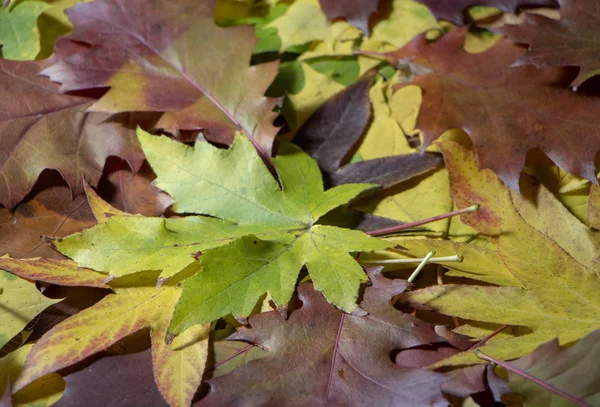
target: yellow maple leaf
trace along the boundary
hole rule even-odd
[[[453,285],[434,286],[406,294],[403,299],[425,305],[445,314],[488,323],[526,326],[532,333],[517,337],[496,337],[479,349],[500,359],[510,359],[525,355],[547,340],[557,337],[562,344],[573,342],[600,326],[600,281],[598,257],[599,237],[597,233],[586,229],[543,187],[529,191],[523,187],[523,193],[535,194],[537,207],[524,197],[509,192],[490,170],[477,170],[474,150],[448,139],[438,142],[450,171],[453,197],[463,205],[477,200],[484,203],[479,213],[464,215],[465,220],[477,230],[497,235],[497,253],[501,262],[496,262],[495,267],[505,267],[505,273],[512,275],[519,283],[505,287]],[[447,359],[437,365],[456,365],[478,363],[478,359],[471,350]],[[479,275],[470,273],[469,278],[491,281]],[[475,271],[486,273],[486,266],[478,269],[474,264]],[[477,246],[471,245],[473,251]]]
[[[114,294],[110,294],[93,306],[78,313],[55,326],[36,343],[27,357],[23,370],[13,388],[18,391],[41,377],[76,363],[93,354],[103,350],[125,337],[145,328],[150,328],[152,343],[152,354],[155,381],[163,397],[173,406],[188,406],[200,383],[206,361],[210,325],[198,325],[189,329],[170,344],[164,343],[173,310],[181,292],[178,286],[166,284],[158,290],[155,286],[156,275],[152,273],[139,273],[121,280],[115,280]],[[99,273],[78,267],[72,261],[53,261],[48,268],[48,260],[20,260],[1,258],[2,266],[18,273],[27,273],[39,280],[57,284],[74,284],[98,287],[102,277]],[[80,276],[76,283],[76,273]]]

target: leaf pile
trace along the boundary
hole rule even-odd
[[[598,403],[597,337],[600,331],[600,192],[595,165],[600,144],[597,49],[598,21],[593,0],[474,1],[352,0],[234,1],[8,0],[0,10],[0,405],[26,406],[122,405],[219,406],[258,405],[393,406],[593,405]]]

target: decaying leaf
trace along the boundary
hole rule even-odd
[[[115,293],[107,296],[93,306],[78,313],[55,326],[36,343],[28,356],[21,375],[13,387],[18,390],[42,376],[72,365],[108,347],[122,338],[145,328],[150,328],[152,343],[152,355],[155,380],[162,395],[172,406],[184,406],[189,405],[196,390],[200,383],[206,357],[209,326],[198,325],[188,330],[169,345],[164,340],[173,309],[181,290],[174,286],[165,285],[159,289],[155,289],[153,277],[139,272],[129,284],[114,288]],[[47,270],[47,275],[43,280],[61,284],[61,269]],[[82,276],[81,285],[86,285],[86,273],[99,274],[90,270],[78,269]],[[64,269],[65,275],[72,275],[67,265]],[[38,273],[46,272],[46,268],[41,268]]]
[[[447,404],[438,387],[444,379],[443,375],[424,370],[401,367],[391,362],[390,353],[394,350],[443,340],[434,331],[432,326],[394,309],[390,302],[391,298],[406,288],[406,281],[388,280],[377,272],[370,275],[374,285],[366,289],[362,307],[371,314],[365,317],[346,315],[328,304],[319,293],[306,284],[300,285],[298,291],[302,306],[299,310],[293,310],[287,322],[276,311],[249,317],[250,328],[242,328],[230,338],[254,343],[269,351],[266,356],[248,363],[223,376],[208,380],[212,391],[198,405],[234,406],[242,402],[254,405],[270,404],[295,406],[308,405],[356,406],[367,405],[423,405],[442,406]]]
[[[570,80],[568,72],[560,68],[537,69],[531,66],[510,67],[526,50],[503,38],[487,51],[479,54],[470,54],[463,50],[466,29],[455,29],[433,43],[428,43],[423,35],[405,47],[387,55],[395,63],[406,57],[412,63],[428,68],[431,73],[419,77],[413,82],[423,88],[424,94],[423,103],[417,125],[423,132],[425,145],[429,144],[447,130],[456,127],[464,129],[470,136],[477,149],[479,161],[482,167],[491,168],[512,189],[518,191],[519,176],[524,164],[527,151],[537,148],[542,151],[564,170],[596,182],[594,163],[600,133],[597,124],[597,112],[600,106],[597,98],[575,93],[566,88]]]
[[[235,128],[240,128],[266,154],[270,153],[272,141],[278,129],[272,124],[277,114],[273,110],[278,100],[262,96],[277,74],[277,62],[249,67],[250,58],[256,39],[250,26],[220,28],[213,21],[213,1],[184,1],[172,2],[161,0],[130,2],[124,3],[120,0],[102,0],[89,3],[80,3],[67,12],[75,27],[68,39],[89,44],[89,48],[62,60],[42,72],[54,81],[62,84],[61,91],[69,91],[110,86],[109,91],[88,110],[101,112],[151,111],[166,112],[156,126],[172,131],[179,129],[205,129],[208,137],[221,142],[231,142]],[[161,10],[145,13],[138,10]]]
[[[62,237],[82,230],[92,226],[96,223],[84,195],[78,195],[73,199],[69,186],[60,179],[60,175],[56,173],[44,172],[39,180],[44,189],[36,187],[27,200],[19,204],[12,213],[7,208],[0,208],[0,255],[7,254],[14,258],[44,257],[49,258],[65,258],[57,252],[44,242],[43,237]]]
[[[147,165],[143,165],[139,171],[135,172],[130,169],[126,162],[122,160],[118,160],[114,165],[109,168],[105,167],[104,176],[100,180],[97,188],[105,200],[110,203],[113,207],[130,214],[140,214],[146,216],[161,216],[174,201],[166,194],[151,184],[155,176]]]
[[[17,392],[13,392],[12,384],[18,377],[21,372],[26,358],[33,346],[32,344],[27,344],[12,352],[0,359],[0,391],[4,391],[4,397],[0,402],[0,406],[5,407],[28,407],[32,406],[41,407],[48,407],[55,404],[62,396],[65,389],[65,381],[58,373],[52,373],[34,381]],[[4,404],[5,398],[11,404]]]
[[[589,198],[587,216],[587,222],[590,226],[596,228],[594,229],[600,230],[600,187],[592,185]]]
[[[600,195],[594,165],[599,142],[597,82],[590,80],[576,93],[572,89],[597,73],[595,0],[459,0],[455,1],[207,0],[94,0],[5,0],[0,12],[0,100],[0,309],[0,395],[0,404],[28,407],[95,405],[270,405],[461,405],[490,405],[504,397],[518,397],[474,354],[474,349],[504,360],[522,357],[513,364],[593,404],[597,403],[595,366],[600,318]],[[379,269],[363,270],[360,261],[425,256],[433,249],[437,256],[462,255],[463,262],[443,262],[436,275],[422,275],[419,289],[407,292],[408,282],[383,278]],[[480,210],[379,240],[362,232],[435,216],[479,203]],[[511,384],[527,405],[562,404],[554,395],[511,375]],[[520,13],[528,8],[559,6],[543,16]],[[146,352],[113,357],[106,354],[133,352],[124,343]],[[453,315],[456,328],[424,321],[447,321]],[[274,158],[270,149],[277,133],[280,137]],[[419,309],[412,314],[402,312],[408,305]],[[151,135],[140,128],[152,130],[169,137]]]

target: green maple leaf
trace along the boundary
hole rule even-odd
[[[56,242],[56,247],[82,266],[109,273],[108,279],[147,270],[161,270],[160,283],[180,272],[199,258],[202,270],[183,281],[183,291],[175,310],[169,331],[178,334],[193,325],[209,322],[231,313],[239,319],[249,315],[259,299],[267,292],[278,307],[285,308],[293,293],[300,269],[306,265],[316,288],[324,294],[328,301],[347,312],[361,312],[356,303],[360,284],[368,277],[348,252],[385,249],[390,244],[357,231],[317,224],[320,217],[375,186],[371,184],[348,184],[324,191],[320,171],[316,162],[298,148],[290,144],[283,144],[274,162],[278,181],[271,175],[248,138],[238,136],[231,147],[225,151],[200,140],[193,148],[165,137],[156,137],[138,129],[139,139],[148,160],[157,175],[156,185],[174,197],[173,211],[180,213],[209,215],[169,219],[134,216],[113,216],[107,222]]]

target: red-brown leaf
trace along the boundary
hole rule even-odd
[[[560,21],[534,14],[527,14],[525,23],[517,25],[507,25],[501,28],[500,32],[517,42],[529,45],[529,51],[516,62],[519,64],[532,64],[538,67],[557,66],[577,66],[581,68],[579,74],[572,84],[575,88],[595,73],[600,67],[600,15],[598,9],[600,2],[593,0],[558,0],[560,7]]]
[[[162,397],[153,380],[152,361],[150,349],[145,351],[133,354],[104,357],[77,371],[66,376],[67,387],[65,393],[55,405],[57,407],[78,407],[82,405],[84,399],[87,407],[98,407],[117,406],[121,407],[134,406],[147,406],[164,407],[169,406]]]
[[[279,100],[263,96],[277,74],[278,62],[250,66],[250,59],[256,40],[252,26],[218,27],[214,22],[213,1],[125,0],[100,0],[89,3],[79,3],[67,12],[75,28],[68,39],[89,44],[90,48],[62,60],[43,72],[54,81],[62,83],[61,91],[68,91],[104,87],[111,88],[90,110],[107,112],[146,111],[166,112],[156,126],[172,131],[180,129],[205,129],[207,138],[229,143],[236,128],[240,128],[268,154],[278,129],[271,124],[277,115],[273,110]]]
[[[0,207],[0,255],[7,254],[14,258],[23,258],[42,257],[58,259],[66,258],[44,242],[43,237],[63,237],[95,225],[96,221],[87,202],[85,195],[80,194],[72,198],[70,189],[60,178],[59,173],[46,171],[40,178],[39,186],[45,185],[45,189],[39,191],[37,186],[33,191],[31,197],[17,206],[12,214],[8,209]]]
[[[467,10],[471,7],[476,6],[486,6],[498,8],[502,11],[510,13],[516,12],[518,8],[526,6],[537,7],[556,7],[556,0],[450,0],[421,0],[421,2],[427,6],[437,18],[449,21],[458,24],[463,24]]]
[[[135,134],[135,127],[129,128],[121,121],[104,114],[85,112],[94,99],[90,97],[64,94],[60,93],[57,85],[38,75],[39,71],[48,65],[47,61],[37,62],[33,61],[17,62],[0,59],[0,203],[12,210],[32,188],[43,169],[57,169],[73,189],[81,185],[84,176],[94,186],[101,176],[105,159],[112,154],[128,160],[135,169],[139,168],[144,157]]]
[[[394,309],[390,299],[406,288],[406,282],[401,280],[388,280],[378,273],[371,273],[372,287],[367,287],[361,306],[370,313],[367,317],[347,315],[328,304],[323,297],[308,284],[299,285],[298,293],[303,307],[292,312],[287,322],[276,312],[263,313],[249,318],[251,329],[242,328],[230,338],[252,342],[269,351],[267,355],[238,368],[229,374],[209,380],[212,390],[198,405],[234,406],[242,402],[248,405],[280,405],[293,406],[316,405],[342,406],[382,405],[439,406],[447,404],[438,389],[445,378],[440,374],[424,370],[401,367],[391,361],[391,351],[444,340],[434,333],[434,326]]]
[[[321,7],[328,20],[334,20],[335,18],[342,17],[347,19],[349,23],[360,29],[365,35],[369,35],[369,18],[377,11],[380,1],[381,0],[346,0],[342,1],[336,0],[320,0]]]
[[[431,73],[418,77],[414,82],[424,89],[424,99],[417,126],[423,130],[426,146],[450,128],[462,128],[468,133],[476,148],[481,166],[493,169],[507,185],[517,191],[520,172],[524,165],[527,152],[536,148],[542,151],[564,170],[595,182],[594,159],[600,145],[600,98],[575,93],[566,88],[571,80],[568,69],[556,68],[538,69],[532,66],[510,67],[526,50],[506,39],[499,40],[489,51],[478,54],[470,54],[463,50],[465,28],[452,31],[433,44],[428,43],[423,35],[403,48],[387,55],[393,63],[404,58],[429,69]]]

